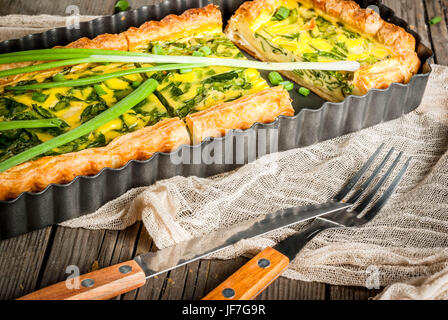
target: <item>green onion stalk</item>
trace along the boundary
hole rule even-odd
[[[0,121],[0,131],[9,130],[19,129],[34,128],[61,127],[64,125],[64,121],[60,119],[56,118],[51,118],[53,119],[48,119],[26,120],[4,121]]]

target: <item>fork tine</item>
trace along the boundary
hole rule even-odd
[[[356,212],[357,213],[361,213],[367,206],[372,200],[375,195],[378,191],[379,189],[390,175],[398,163],[403,153],[404,152],[400,152],[386,172],[377,183],[370,192],[357,207],[352,210]]]
[[[413,157],[409,157],[404,165],[403,165],[398,174],[394,179],[388,188],[375,204],[368,210],[362,218],[365,222],[369,221],[375,217],[377,213],[381,210],[387,201],[394,192],[405,173],[409,165],[412,158]]]
[[[362,194],[368,187],[381,170],[385,165],[392,154],[395,148],[391,148],[385,157],[380,164],[376,167],[374,171],[370,176],[355,192],[347,201],[349,203],[355,203]]]
[[[364,164],[360,170],[350,179],[348,183],[344,185],[340,191],[334,196],[332,200],[338,202],[342,200],[353,188],[361,177],[365,172],[371,165],[378,155],[380,151],[383,148],[384,144],[383,142],[377,149]]]

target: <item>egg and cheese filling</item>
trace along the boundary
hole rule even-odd
[[[280,1],[280,6],[273,12],[260,16],[251,24],[250,28],[253,33],[259,48],[277,61],[292,61],[329,62],[345,60],[357,61],[362,65],[370,65],[382,60],[390,58],[393,54],[387,47],[368,37],[353,30],[336,19],[306,4],[292,0]],[[353,87],[350,83],[354,74],[350,72],[344,72],[309,70],[295,70],[294,74],[300,78],[303,83],[322,88],[333,95],[343,99],[347,95],[352,94]]]
[[[0,131],[0,162],[76,127],[100,114],[128,95],[146,79],[151,77],[157,80],[160,84],[155,92],[133,108],[119,117],[100,127],[89,134],[55,149],[45,155],[54,155],[78,151],[88,148],[105,146],[116,137],[154,124],[164,118],[180,116],[184,117],[190,113],[205,109],[222,102],[234,100],[244,95],[253,93],[269,87],[256,70],[248,69],[210,66],[188,70],[178,70],[164,71],[145,74],[135,74],[114,78],[92,85],[45,89],[22,92],[9,90],[0,92],[0,121],[27,120],[51,118],[58,118],[64,121],[62,126],[55,128],[24,129]],[[155,47],[165,55],[194,55],[201,51],[205,56],[227,58],[244,58],[240,51],[221,33],[198,35],[169,41],[151,42],[148,48],[149,53]],[[64,69],[61,73],[67,81],[109,73],[131,68],[152,66],[135,64],[105,63],[103,64],[82,64]],[[20,85],[54,81],[54,75],[49,76],[46,72],[33,76],[28,80],[15,84]]]
[[[0,162],[76,127],[93,118],[115,104],[133,91],[144,79],[140,74],[134,74],[112,79],[93,85],[55,88],[29,91],[28,92],[4,91],[0,96],[0,121],[29,120],[51,118],[59,118],[65,122],[61,127],[11,130],[0,131]],[[152,94],[132,109],[110,122],[100,127],[94,131],[67,144],[52,150],[46,155],[53,155],[79,151],[86,148],[104,146],[116,137],[156,123],[160,120],[169,116],[166,109],[156,96]],[[108,64],[84,64],[65,69],[62,73],[67,81],[90,76],[109,73],[131,68],[135,68],[135,64],[123,64],[112,63]],[[23,81],[17,85],[54,81],[52,79],[37,76],[33,80]]]
[[[174,116],[184,117],[193,112],[203,110],[220,103],[234,100],[242,96],[260,91],[269,87],[266,82],[255,69],[248,69],[217,66],[194,68],[190,70],[159,72],[147,75],[159,81],[160,85],[157,89],[156,94]],[[181,55],[186,56],[198,54],[209,57],[244,59],[244,57],[237,47],[221,32],[213,35],[195,36],[168,41],[160,41],[152,42],[148,48],[148,52],[154,52],[154,48],[167,55]]]

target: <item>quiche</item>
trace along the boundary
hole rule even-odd
[[[283,62],[294,61],[327,62],[346,60],[358,61],[362,67],[355,72],[324,71],[314,70],[298,70],[282,72],[285,76],[306,87],[325,99],[332,101],[341,101],[350,94],[362,95],[372,88],[385,89],[393,82],[406,83],[419,70],[420,62],[415,51],[415,38],[402,28],[385,21],[373,10],[363,9],[353,1],[341,0],[255,0],[243,4],[231,18],[225,31],[226,35],[240,47],[261,60]]]
[[[160,83],[156,91],[126,113],[80,138],[52,150],[43,156],[21,164],[0,173],[0,200],[12,199],[24,191],[35,192],[43,190],[51,183],[67,183],[80,175],[95,175],[104,168],[119,168],[132,159],[142,160],[150,158],[155,152],[169,152],[184,144],[191,144],[191,136],[196,144],[208,136],[218,136],[231,129],[244,129],[256,122],[271,122],[280,115],[294,115],[287,91],[279,87],[271,88],[255,69],[248,69],[210,66],[181,71],[177,70],[128,75],[111,79],[92,85],[24,91],[8,90],[4,87],[53,81],[59,73],[67,80],[81,78],[149,65],[134,63],[90,63],[49,70],[44,72],[23,74],[0,79],[0,121],[25,120],[55,118],[62,120],[62,126],[55,128],[37,128],[0,131],[0,162],[81,125],[106,110],[131,93],[146,79],[153,78]],[[179,16],[171,15],[160,21],[148,21],[138,28],[133,27],[120,34],[104,34],[92,39],[82,38],[68,45],[69,48],[84,48],[147,52],[170,55],[192,55],[202,48],[208,48],[208,56],[226,58],[244,58],[240,51],[222,32],[222,20],[220,11],[214,4],[203,8],[188,10]],[[27,65],[31,63],[16,63],[8,65],[0,65],[1,70]],[[208,126],[218,118],[222,119],[218,129],[212,132]],[[195,133],[189,131],[192,121],[198,129]],[[186,118],[192,117],[196,112],[198,116],[189,121],[190,127],[186,125]],[[259,105],[260,97],[269,102]]]

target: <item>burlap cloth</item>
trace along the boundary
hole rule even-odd
[[[196,177],[176,177],[158,182],[151,186],[133,189],[89,215],[64,223],[64,226],[94,229],[124,229],[141,219],[159,249],[260,215],[273,212],[281,208],[325,201],[336,192],[382,142],[386,144],[382,156],[392,146],[413,158],[411,165],[396,192],[376,218],[363,227],[330,229],[318,235],[305,247],[283,275],[289,278],[333,284],[374,287],[387,286],[377,299],[441,299],[448,297],[448,67],[433,65],[433,71],[422,104],[417,110],[398,119],[354,133],[307,147],[265,156],[235,171],[205,179]],[[284,229],[265,236],[242,241],[214,256],[223,260],[245,254],[250,256],[292,233],[294,229]],[[13,23],[14,19],[0,17],[0,26]],[[295,230],[303,228],[308,223],[301,223]],[[22,16],[18,18],[22,23],[28,19]],[[5,38],[0,27],[0,39]]]

